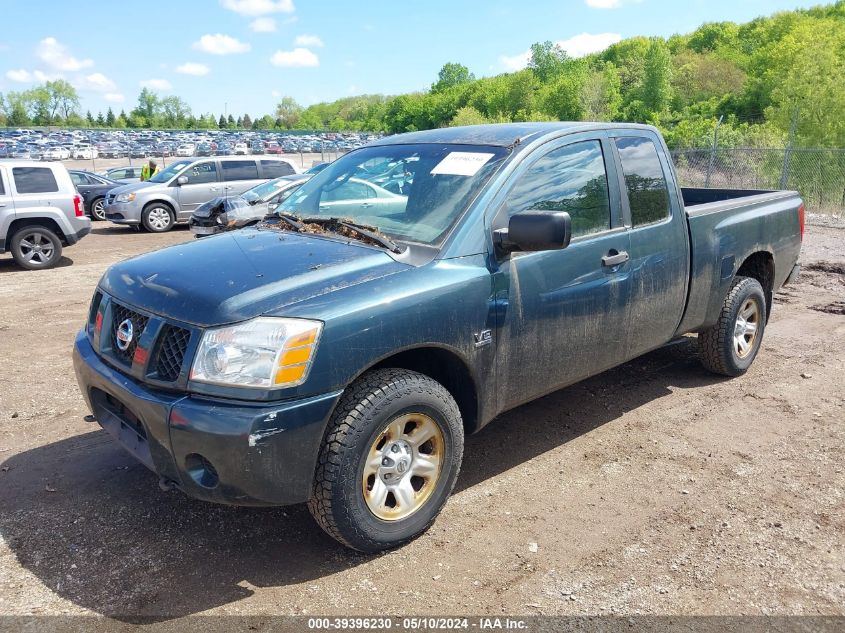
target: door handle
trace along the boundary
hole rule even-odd
[[[360,206],[363,208],[369,208],[373,207],[373,203],[362,203]]]
[[[7,206],[6,203],[0,203],[0,209],[1,207],[5,207]]]
[[[218,188],[216,187],[210,187],[209,190],[212,191],[218,191]]]
[[[602,265],[606,267],[614,267],[623,264],[629,260],[629,255],[626,251],[618,252],[611,249],[610,253],[602,258]]]
[[[225,186],[224,189],[226,190],[230,190],[234,188],[231,186]]]

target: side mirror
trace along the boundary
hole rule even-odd
[[[177,184],[181,186],[181,185],[185,185],[188,184],[189,180],[187,176],[179,176],[177,180]]]
[[[498,250],[504,253],[508,253],[520,251],[537,251],[556,250],[565,248],[569,245],[571,237],[571,219],[569,214],[565,212],[552,212],[527,210],[516,214],[510,217],[508,228],[496,230],[494,234],[494,242]]]

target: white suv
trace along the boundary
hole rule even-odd
[[[41,163],[33,161],[11,160],[1,160],[0,165],[0,253],[10,251],[17,264],[26,269],[34,270],[51,268],[59,262],[63,247],[75,244],[91,231],[91,220],[85,216],[83,201],[76,189],[65,166],[60,163]]]

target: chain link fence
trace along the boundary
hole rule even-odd
[[[808,211],[845,217],[845,149],[807,149],[787,148],[783,149],[729,148],[718,147],[706,149],[675,150],[671,151],[681,186],[748,189],[788,189],[800,191]]]

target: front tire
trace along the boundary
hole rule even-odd
[[[91,207],[91,215],[94,220],[99,221],[104,221],[105,219],[104,198],[97,198],[92,202]]]
[[[702,363],[707,369],[715,373],[733,377],[743,375],[752,364],[759,350],[764,332],[767,319],[765,294],[761,285],[756,279],[738,276],[734,280],[724,301],[717,323],[709,329],[699,334],[699,345]]]
[[[445,504],[455,484],[463,455],[463,424],[457,404],[445,387],[427,376],[409,370],[385,369],[367,373],[350,387],[341,399],[329,423],[319,456],[309,509],[316,521],[329,535],[350,548],[370,553],[397,547],[417,537],[430,526]]]
[[[44,226],[29,226],[21,229],[15,233],[11,240],[10,249],[14,260],[21,267],[28,270],[39,270],[52,268],[58,263],[62,255],[62,245],[60,240],[54,232]]]
[[[175,217],[172,209],[168,206],[162,203],[153,202],[145,207],[142,214],[142,224],[147,231],[155,233],[161,233],[166,232],[172,229],[175,223]]]

